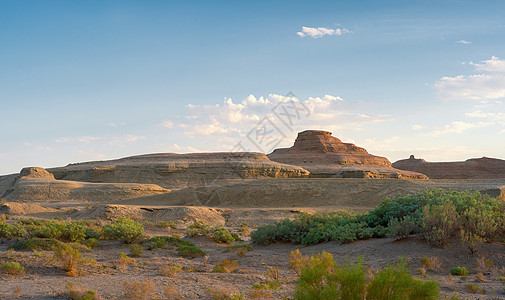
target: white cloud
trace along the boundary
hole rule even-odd
[[[463,44],[470,44],[473,42],[469,41],[463,40],[460,40],[456,41],[456,43]]]
[[[110,121],[109,126],[113,127],[117,127],[124,126],[127,124],[124,122],[111,122]]]
[[[325,35],[332,36],[334,35],[339,36],[343,34],[351,33],[351,31],[345,28],[340,29],[340,28],[333,29],[329,28],[321,27],[313,28],[315,27],[309,27],[303,26],[301,31],[297,32],[297,36],[304,37],[308,36],[314,38],[319,38],[325,36]]]
[[[411,129],[417,131],[422,129],[425,128],[424,126],[417,124],[413,125],[412,126],[411,128],[413,128]]]
[[[106,156],[105,155],[100,153],[96,153],[92,150],[85,151],[81,150],[78,150],[75,152],[86,159],[102,159]]]
[[[501,112],[495,113],[486,112],[478,111],[473,111],[475,112],[466,113],[465,115],[469,117],[476,118],[482,118],[491,120],[496,121],[502,120],[505,121],[505,113],[499,113]]]
[[[199,143],[209,145],[225,152],[235,146],[238,141],[243,141],[248,150],[269,152],[265,149],[259,149],[247,136],[265,122],[273,124],[276,128],[269,138],[280,137],[287,143],[291,143],[297,132],[308,129],[318,129],[334,131],[342,138],[342,133],[362,131],[367,124],[392,120],[389,116],[377,115],[363,111],[358,111],[355,104],[346,102],[341,97],[328,94],[321,96],[311,97],[301,100],[292,95],[288,97],[277,94],[271,94],[261,97],[250,95],[240,102],[236,102],[227,97],[222,104],[214,105],[187,105],[187,121],[173,124],[174,129],[183,128],[183,133],[187,138],[198,139]]]
[[[173,128],[174,125],[172,121],[166,120],[162,121],[159,123],[159,127],[160,126],[168,128]]]
[[[453,77],[442,77],[435,85],[438,96],[443,99],[450,100],[484,100],[505,98],[505,61],[493,56],[491,59],[482,61],[481,63],[468,63],[476,68],[474,70],[484,72],[480,74],[468,75],[460,75]]]
[[[500,60],[498,57],[492,56],[491,59],[482,61],[480,64],[471,62],[468,64],[475,66],[478,71],[490,72],[494,72],[505,73],[505,60]]]
[[[489,126],[494,124],[490,122],[488,122],[468,123],[460,121],[455,121],[450,124],[443,126],[445,127],[435,129],[430,135],[435,136],[437,136],[449,133],[458,133],[460,134],[467,130],[475,128],[479,128]]]

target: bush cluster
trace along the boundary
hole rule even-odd
[[[370,278],[367,275],[367,271],[363,264],[363,258],[359,258],[356,263],[352,263],[348,262],[339,266],[334,260],[332,255],[324,251],[316,256],[305,258],[300,270],[300,277],[296,288],[295,299],[344,299],[357,300],[366,298],[371,300],[402,299],[437,299],[439,294],[439,287],[434,281],[423,281],[413,278],[407,271],[405,260],[401,260],[397,263],[386,267],[380,270]],[[300,256],[296,252],[293,257]],[[299,262],[292,264],[296,266]]]
[[[505,234],[505,202],[479,193],[448,191],[433,189],[416,194],[386,200],[370,212],[361,214],[345,211],[330,213],[304,214],[296,220],[286,219],[273,224],[262,226],[251,234],[251,238],[254,243],[263,245],[278,241],[284,241],[298,244],[311,245],[332,240],[347,243],[360,239],[391,236],[400,239],[405,238],[414,233],[421,233],[430,244],[437,246],[442,246],[451,238],[459,236],[462,242],[469,247],[472,253],[480,243],[494,241]]]
[[[104,236],[111,239],[115,239],[120,240],[128,244],[135,243],[139,241],[143,238],[144,234],[144,228],[142,224],[128,218],[122,217],[110,224],[103,227]]]
[[[211,228],[210,225],[203,224],[199,222],[195,222],[189,226],[186,230],[186,234],[191,237],[198,236],[207,236],[216,242],[221,243],[225,243],[229,244],[236,241],[242,241],[237,234],[232,233],[227,229],[223,227],[219,226],[215,226]]]
[[[157,236],[148,240],[144,243],[146,247],[150,250],[157,248],[168,249],[172,250],[175,249],[177,250],[179,255],[192,258],[206,255],[206,253],[196,246],[193,242],[170,236]]]

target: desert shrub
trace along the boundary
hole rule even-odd
[[[172,277],[176,274],[182,271],[182,266],[180,265],[164,265],[159,268],[160,274],[166,277]]]
[[[324,251],[316,256],[311,256],[304,268],[302,268],[300,278],[297,285],[295,295],[295,299],[338,299],[339,293],[337,289],[337,285],[335,275],[335,268],[336,264],[331,254]]]
[[[155,287],[156,289],[154,282],[147,279],[141,282],[133,281],[124,281],[124,290],[123,299],[140,300],[149,300],[154,299]]]
[[[232,233],[227,229],[220,226],[216,226],[214,227],[213,227],[210,234],[211,234],[211,238],[215,241],[219,243],[226,243],[228,244],[236,241],[240,241],[241,240],[238,236],[238,235]]]
[[[87,227],[75,222],[71,222],[65,226],[62,236],[64,240],[65,239],[72,242],[81,242],[85,240],[87,236],[86,235]]]
[[[483,273],[480,273],[476,274],[476,280],[479,282],[484,282],[485,280],[484,274]]]
[[[465,276],[469,274],[469,271],[465,268],[467,267],[462,267],[458,266],[458,267],[453,268],[450,270],[450,274],[452,275]]]
[[[155,226],[159,228],[167,228],[176,229],[177,227],[175,223],[176,222],[170,221],[159,221],[155,223]]]
[[[136,244],[132,244],[130,247],[130,254],[134,257],[140,257],[142,255],[143,251],[143,247],[140,245]]]
[[[180,248],[178,247],[185,246],[191,246],[195,247],[195,244],[193,242],[184,240],[179,238],[168,236],[157,236],[148,240],[144,243],[149,250],[156,248],[173,249]]]
[[[119,253],[117,261],[116,260],[116,265],[117,269],[121,272],[125,272],[127,269],[129,265],[136,265],[137,263],[137,261],[126,254],[121,252],[122,253]]]
[[[421,260],[423,267],[432,271],[439,271],[441,268],[441,262],[439,258],[435,256],[433,257],[422,257]]]
[[[0,238],[5,238],[10,239],[15,238],[19,238],[23,237],[27,235],[27,233],[23,226],[19,224],[10,224],[3,221],[0,221]]]
[[[244,236],[249,236],[250,234],[250,227],[248,223],[242,222],[239,226],[238,231],[239,229],[240,234]]]
[[[73,300],[96,300],[101,299],[93,290],[87,289],[79,285],[72,282],[67,282],[66,289],[67,287],[67,293],[66,293],[69,298]]]
[[[91,248],[95,248],[99,246],[100,244],[100,243],[97,239],[93,238],[88,238],[82,242],[83,244],[84,245],[91,249]]]
[[[206,253],[198,247],[194,246],[183,245],[183,246],[178,247],[178,255],[185,257],[192,258],[204,256],[206,255]]]
[[[64,244],[64,247],[54,248],[54,259],[60,262],[62,268],[66,270],[68,276],[74,277],[78,276],[78,266],[81,262],[82,257],[80,251],[68,245]]]
[[[301,271],[307,266],[309,259],[307,256],[303,256],[299,250],[300,249],[296,249],[296,250],[291,251],[289,255],[289,265],[292,270],[299,276],[301,275]]]
[[[101,238],[103,233],[102,232],[102,228],[93,228],[87,227],[85,232],[86,238],[87,239],[95,239],[97,240]]]
[[[240,300],[245,299],[245,295],[239,292],[230,291],[230,290],[223,287],[212,287],[214,288],[210,288],[205,292],[214,300]]]
[[[6,274],[13,275],[23,275],[25,270],[23,266],[16,262],[7,262],[3,264],[2,264],[1,268]]]
[[[264,274],[266,275],[268,279],[266,282],[260,283],[254,283],[252,287],[257,290],[276,290],[281,286],[279,271],[277,267],[269,267],[266,273]]]
[[[464,285],[465,290],[466,290],[470,292],[475,294],[479,292],[480,288],[477,284],[473,283],[469,283]]]
[[[367,281],[365,268],[363,266],[363,257],[359,257],[356,263],[352,263],[348,262],[342,266],[336,268],[335,273],[336,279],[339,283],[340,295],[341,299],[354,300],[358,300],[363,299],[365,294]]]
[[[231,273],[237,269],[238,268],[238,264],[236,260],[235,261],[231,261],[228,259],[224,259],[223,261],[216,263],[216,264],[212,271],[214,273]]]
[[[412,216],[408,215],[399,220],[395,218],[390,219],[387,229],[387,237],[393,237],[398,240],[405,239],[411,234],[419,231],[419,224],[417,219]]]
[[[133,243],[140,241],[144,233],[144,229],[142,224],[128,218],[122,217],[110,224],[103,227],[104,234],[107,238],[120,240],[128,244]]]
[[[186,234],[187,235],[191,237],[198,236],[206,236],[211,232],[210,227],[210,225],[204,224],[200,222],[195,221],[193,224],[189,225],[185,232]]]
[[[243,256],[248,252],[253,250],[253,248],[251,245],[245,244],[238,244],[236,245],[232,245],[227,247],[227,250],[239,256]]]
[[[367,289],[367,299],[373,300],[404,299],[438,299],[439,291],[438,285],[434,281],[425,282],[415,279],[408,273],[405,260],[401,259],[398,263],[386,267],[378,272],[371,281]]]
[[[44,239],[38,238],[33,238],[31,239],[23,240],[19,240],[12,244],[11,248],[18,251],[27,250],[35,251],[33,250],[41,250],[52,251],[57,248],[64,248],[66,244],[53,238],[48,238]]]
[[[453,236],[457,229],[458,223],[458,216],[456,210],[456,208],[452,202],[447,201],[436,205],[427,205],[423,210],[423,234],[428,243],[437,246],[443,246],[448,242],[449,238]]]
[[[180,296],[176,286],[170,285],[165,285],[163,288],[163,294],[165,297],[165,299],[175,300],[180,299]]]

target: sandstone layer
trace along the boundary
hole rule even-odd
[[[465,161],[451,162],[428,162],[423,159],[418,159],[411,155],[409,159],[400,160],[394,163],[393,162],[393,167],[404,170],[423,173],[433,179],[492,179],[505,178],[505,160],[484,157],[469,159]]]
[[[135,156],[114,160],[90,162],[73,164],[63,167],[48,169],[54,175],[56,179],[100,183],[143,183],[156,184],[165,188],[173,189],[204,184],[208,185],[220,181],[238,179],[285,178],[294,178],[307,177],[309,172],[300,167],[270,161],[266,155],[258,153],[232,153],[222,152],[220,153],[168,154],[154,154]]]
[[[6,201],[24,202],[35,203],[33,202],[54,203],[107,203],[112,201],[116,201],[171,192],[169,190],[153,184],[111,183],[92,183],[61,180],[56,180],[51,173],[42,168],[33,167],[23,169],[20,174],[14,177],[11,175],[7,177],[0,193]]]
[[[283,148],[274,150],[268,157],[270,160],[288,164],[300,166],[309,171],[311,177],[320,178],[393,178],[416,179],[427,179],[427,176],[419,173],[395,169],[387,158],[369,154],[365,149],[350,143],[344,143],[338,138],[331,136],[331,132],[314,130],[308,130],[299,133],[294,145],[290,148]]]
[[[169,193],[121,201],[121,204],[142,205],[172,206],[174,205],[249,208],[324,207],[335,209],[350,209],[355,210],[372,209],[386,199],[416,193],[426,189],[439,188],[447,190],[468,191],[479,191],[505,200],[505,179],[495,180],[422,180],[378,179],[372,180],[352,179],[316,178],[309,178],[305,179],[267,179],[233,183],[221,186],[202,186],[195,188],[186,188]]]

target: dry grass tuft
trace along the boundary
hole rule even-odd
[[[164,265],[160,267],[159,270],[162,276],[169,277],[173,277],[178,273],[182,271],[182,266],[180,265]]]
[[[215,273],[231,273],[237,269],[238,267],[238,262],[236,261],[237,260],[229,262],[231,261],[228,259],[226,259],[221,262],[216,263],[216,265],[213,270],[212,272]]]
[[[176,300],[180,299],[180,297],[177,289],[175,286],[167,285],[166,285],[163,290],[163,293],[165,297],[165,299],[172,300]]]
[[[153,281],[148,279],[146,279],[141,282],[133,281],[124,281],[124,293],[122,299],[137,300],[149,300],[154,299],[155,285]]]

